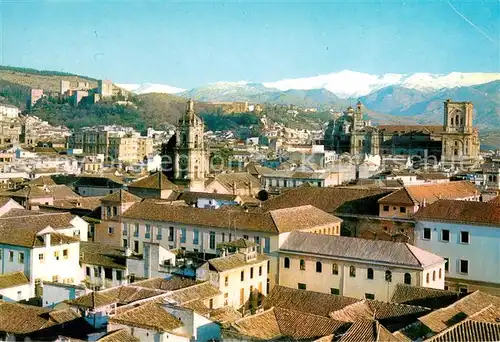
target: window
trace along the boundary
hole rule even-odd
[[[228,304],[228,293],[224,293],[224,305],[227,306]]]
[[[244,281],[244,271],[241,271],[240,278],[241,281]]]
[[[459,288],[459,292],[462,294],[467,294],[468,292],[468,288],[466,287],[460,286]]]
[[[431,238],[431,229],[429,228],[424,228],[423,233],[423,239],[426,240],[430,240]]]
[[[128,240],[127,239],[123,239],[123,246],[124,248],[128,248]]]
[[[301,259],[300,262],[300,270],[304,270],[306,269],[305,260]]]
[[[249,240],[249,236],[247,235],[243,235],[243,239],[248,240]]]
[[[390,282],[392,282],[392,272],[390,270],[386,270],[385,273],[385,281]]]
[[[134,252],[139,253],[139,241],[134,241]]]
[[[430,281],[430,276],[428,272],[426,275],[426,283],[429,283]]]
[[[108,227],[108,234],[114,234],[114,228],[112,227]]]
[[[90,278],[91,272],[91,271],[90,267],[87,266],[86,269],[86,276],[89,276]]]
[[[284,260],[284,268],[290,268],[290,259],[287,257],[285,257]]]
[[[174,227],[170,226],[169,229],[168,241],[173,241],[174,239]]]
[[[469,232],[465,231],[461,231],[460,234],[460,243],[465,244],[469,244]]]
[[[406,207],[400,207],[400,213],[406,213]]]
[[[117,216],[118,214],[118,208],[117,207],[113,207],[113,216]]]
[[[262,276],[262,266],[259,266],[259,276]]]
[[[250,279],[253,279],[254,268],[252,268],[254,267],[250,268]]]
[[[468,274],[468,260],[460,260],[460,273],[467,274]]]
[[[404,276],[404,283],[408,285],[411,285],[411,274],[409,273],[405,273]]]
[[[55,251],[54,254],[54,256],[55,260],[59,260],[59,251]]]
[[[181,243],[186,243],[186,228],[181,228],[180,244]]]
[[[444,242],[449,242],[450,238],[450,231],[445,229],[443,229],[441,233],[441,240]]]
[[[374,272],[372,268],[368,268],[367,271],[367,279],[374,279]]]
[[[146,224],[145,227],[145,238],[148,239],[151,237],[151,226],[150,224]]]
[[[9,251],[9,262],[13,262],[14,258],[14,251]]]
[[[225,276],[225,285],[227,288],[229,281],[229,280],[228,276]]]
[[[63,259],[68,259],[68,249],[64,249],[63,252]]]
[[[264,238],[264,252],[266,253],[270,253],[270,238]]]
[[[107,205],[106,210],[107,217],[111,217],[111,208],[112,207],[108,206]]]
[[[444,269],[445,267],[445,272],[448,272],[449,270],[449,258],[444,258],[445,262]]]
[[[321,273],[322,271],[322,263],[318,261],[317,263],[316,261],[316,271],[317,273]]]
[[[434,269],[432,276],[432,280],[435,281],[436,279],[436,272]]]
[[[336,263],[332,264],[332,274],[334,275],[338,275],[338,264],[334,264]]]
[[[139,235],[139,224],[137,223],[135,223],[134,228],[134,237],[138,237]]]
[[[439,272],[439,279],[442,279],[442,270],[440,267]]]
[[[331,288],[330,291],[332,295],[339,295],[340,293],[339,289],[335,288]]]
[[[193,232],[193,243],[194,245],[198,245],[199,243],[199,231],[198,229],[194,229]]]
[[[298,289],[301,290],[306,290],[306,284],[302,283],[298,283]]]
[[[24,252],[19,252],[18,258],[18,262],[22,264],[24,264]]]
[[[122,271],[120,270],[116,270],[116,280],[121,281],[122,279]]]
[[[365,293],[365,299],[374,300],[375,298],[375,294],[369,293]]]
[[[210,232],[209,247],[211,249],[215,249],[215,232]]]
[[[354,266],[350,266],[349,271],[350,278],[351,277],[356,277],[356,268]]]
[[[39,261],[40,263],[44,263],[44,254],[42,253],[41,252],[38,256]]]
[[[383,211],[388,212],[389,210],[389,206],[383,206]]]

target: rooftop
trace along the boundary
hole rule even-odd
[[[167,177],[164,173],[160,171],[147,177],[138,180],[128,185],[129,188],[140,188],[151,189],[164,190],[169,189],[174,190],[178,187],[173,183],[169,181]]]
[[[95,265],[112,268],[121,269],[126,269],[126,261],[125,252],[124,248],[111,245],[94,242],[90,242],[80,241],[80,263],[90,265]]]
[[[140,342],[140,339],[131,335],[130,334],[126,329],[118,329],[120,330],[116,330],[109,332],[105,335],[97,340],[99,342]]]
[[[390,302],[427,307],[434,309],[439,309],[452,304],[461,298],[460,293],[446,290],[436,289],[425,287],[402,284],[396,284],[391,300]]]
[[[312,228],[329,224],[342,222],[338,218],[310,205],[298,207],[274,210],[266,212],[224,211],[215,209],[206,209],[169,205],[157,200],[147,199],[130,207],[123,215],[124,218],[167,222],[171,222],[212,227],[229,228],[277,233],[289,232],[294,230]]]
[[[26,276],[22,271],[18,271],[18,272],[7,273],[0,275],[0,289],[4,289],[23,285],[29,284],[29,280]]]
[[[357,342],[361,341],[366,342],[402,342],[402,340],[397,337],[393,335],[382,325],[377,321],[364,319],[366,320],[360,320],[353,323],[343,336],[340,338],[339,342]]]
[[[74,299],[67,302],[69,305],[76,306],[89,309],[94,309],[118,303],[117,299],[112,297],[105,294],[100,291],[94,291],[92,292]]]
[[[457,200],[439,200],[431,204],[421,208],[415,215],[414,217],[419,220],[431,220],[473,224],[476,225],[482,224],[489,225],[500,226],[500,205],[489,202],[463,201]]]
[[[249,266],[266,262],[269,258],[266,256],[258,253],[255,259],[247,260],[245,255],[241,253],[236,253],[229,255],[225,256],[211,259],[208,261],[210,269],[212,269],[218,272],[224,272],[230,270],[237,269],[242,267]]]
[[[303,232],[292,232],[280,248],[284,252],[313,254],[321,256],[353,259],[358,261],[375,262],[387,264],[421,268],[445,261],[442,257],[423,250],[407,243],[377,240],[371,240],[352,237],[347,237],[331,235],[326,235]]]
[[[128,191],[121,189],[118,190],[100,199],[103,202],[124,203],[140,202],[142,199],[139,197],[128,192]]]
[[[125,325],[131,327],[141,328],[151,330],[162,332],[171,332],[176,329],[182,327],[183,323],[175,317],[168,313],[159,303],[151,302],[139,306],[116,315],[109,318],[110,323]]]

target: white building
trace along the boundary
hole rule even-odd
[[[23,271],[19,271],[0,275],[0,298],[4,301],[16,301],[27,300],[32,297],[32,291],[29,280],[26,276]]]
[[[303,232],[292,232],[280,247],[279,256],[279,284],[288,287],[357,298],[375,299],[385,301],[389,301],[397,284],[402,283],[440,289],[444,289],[444,259],[436,255],[406,243],[335,236],[327,236]]]
[[[499,203],[447,200],[440,200],[421,209],[415,216],[416,223],[414,240],[417,247],[422,248],[441,256],[446,260],[445,270],[446,274],[446,285],[451,289],[456,289],[464,292],[468,291],[479,290],[493,294],[500,295],[500,208]]]

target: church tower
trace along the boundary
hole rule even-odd
[[[475,164],[479,157],[480,145],[478,132],[473,126],[473,104],[470,102],[452,102],[449,98],[444,104],[444,123],[442,139],[442,162],[443,166],[448,167],[452,166],[468,168]]]
[[[190,191],[205,191],[204,185],[205,179],[209,172],[208,152],[205,150],[203,132],[204,134],[204,122],[194,113],[194,103],[190,98],[187,103],[185,114],[179,120],[176,129],[176,135],[174,153],[174,178],[180,184],[185,184]]]

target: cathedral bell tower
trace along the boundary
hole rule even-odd
[[[452,166],[468,168],[472,166],[479,158],[480,145],[478,132],[473,126],[473,104],[470,102],[452,102],[449,98],[444,104],[444,122],[442,138],[442,164],[446,167]]]
[[[204,186],[205,178],[209,171],[208,153],[205,149],[203,136],[204,130],[204,122],[195,114],[193,101],[189,99],[186,106],[186,110],[184,114],[179,120],[176,129],[176,143],[174,151],[174,178],[179,183],[185,184],[190,191],[204,191]]]

